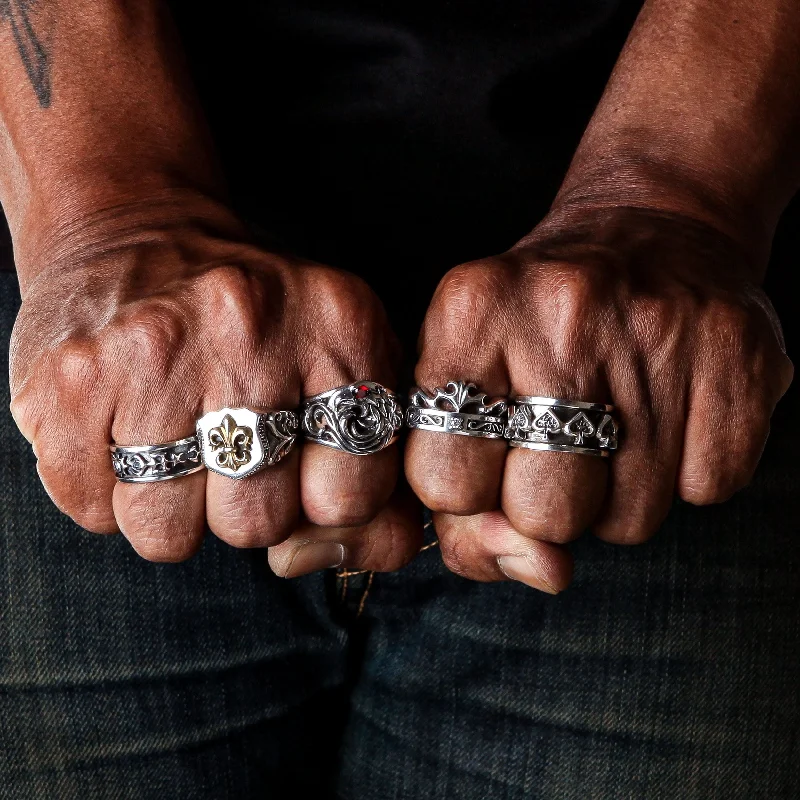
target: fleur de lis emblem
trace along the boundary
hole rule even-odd
[[[239,426],[231,415],[227,414],[223,419],[220,426],[211,429],[208,435],[209,443],[212,451],[217,452],[216,462],[219,467],[236,471],[251,460],[251,453],[253,442],[253,432],[251,428],[244,426]]]

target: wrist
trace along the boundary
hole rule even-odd
[[[658,286],[662,277],[674,272],[676,263],[689,270],[686,277],[689,281],[710,279],[720,286],[758,285],[763,279],[768,257],[754,255],[745,250],[739,240],[727,234],[720,225],[701,219],[699,214],[686,214],[642,203],[632,204],[603,196],[602,201],[565,203],[554,207],[535,229],[512,249],[529,251],[534,262],[571,263],[600,269],[605,281],[629,281],[633,275],[648,275]]]
[[[125,194],[96,195],[90,207],[82,203],[54,202],[44,203],[37,215],[35,205],[28,215],[30,221],[13,232],[15,262],[24,298],[28,287],[39,278],[88,262],[104,263],[106,255],[145,246],[154,249],[173,246],[188,247],[199,238],[246,242],[249,237],[243,225],[226,205],[204,193],[191,189],[164,188],[158,191],[133,197]],[[169,264],[171,259],[150,259],[150,271],[160,270],[160,263]]]
[[[708,167],[702,170],[694,167],[690,159],[665,158],[649,153],[604,154],[592,157],[579,153],[572,165],[552,206],[551,215],[562,217],[604,209],[628,208],[681,218],[716,231],[737,245],[748,260],[757,266],[766,263],[779,214],[756,196],[732,185],[727,176]]]

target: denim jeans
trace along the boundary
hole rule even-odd
[[[661,533],[648,544],[624,549],[586,536],[573,546],[578,569],[573,587],[553,598],[511,582],[486,586],[460,579],[444,569],[430,529],[427,548],[408,567],[393,574],[318,574],[285,582],[270,573],[264,551],[236,551],[209,535],[199,555],[180,565],[158,565],[139,559],[121,536],[96,536],[81,530],[54,508],[37,480],[33,455],[5,410],[0,415],[0,794],[1,800],[172,800],[327,797],[361,800],[424,798],[583,800],[587,798],[792,798],[800,796],[800,503],[798,457],[797,390],[778,407],[773,436],[753,486],[723,506],[703,509],[677,503]],[[5,353],[18,299],[13,273],[0,273],[0,340]]]

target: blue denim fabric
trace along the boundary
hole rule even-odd
[[[161,800],[338,797],[356,800],[423,798],[582,800],[589,798],[747,799],[800,797],[800,499],[796,453],[800,439],[796,392],[781,404],[767,453],[754,486],[722,507],[700,509],[678,504],[656,540],[634,548],[613,547],[588,537],[573,545],[578,567],[574,586],[556,598],[514,584],[480,585],[447,573],[434,545],[397,574],[340,578],[331,573],[286,582],[271,575],[263,551],[237,551],[209,536],[198,556],[181,565],[154,565],[138,558],[123,539],[84,533],[53,507],[36,478],[34,458],[5,410],[0,415],[0,792],[1,800]],[[5,351],[18,300],[12,274],[0,273],[0,360]]]

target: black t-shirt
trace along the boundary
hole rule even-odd
[[[539,220],[550,203],[641,4],[641,0],[364,0],[240,0],[227,4],[205,0],[169,0],[240,212],[255,226],[277,237],[294,252],[362,274],[379,292],[401,337],[411,346],[434,286],[449,266],[506,249]]]
[[[173,0],[172,6],[240,211],[299,253],[362,274],[378,288],[404,340],[413,336],[435,285],[448,266],[505,249],[534,226],[551,201],[638,10],[639,0],[430,0],[415,3],[408,0],[240,0],[225,7],[196,0]]]

